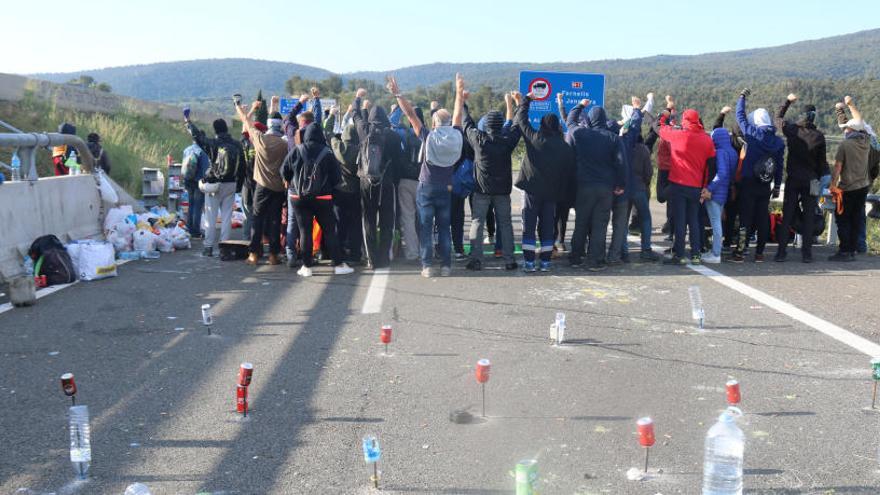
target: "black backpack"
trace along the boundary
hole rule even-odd
[[[775,170],[778,165],[775,159],[772,155],[767,155],[756,162],[753,169],[754,175],[757,180],[763,183],[768,183],[772,181],[775,175]]]
[[[412,132],[408,132],[404,144],[406,148],[406,158],[407,156],[406,172],[400,175],[409,178],[418,177],[421,170],[421,165],[423,158],[423,141]]]
[[[216,179],[223,180],[227,180],[234,178],[239,154],[236,146],[228,143],[222,143],[217,146],[216,156],[214,161],[213,174]]]
[[[385,136],[382,128],[372,127],[369,132],[366,139],[362,142],[359,157],[359,176],[366,179],[373,185],[379,185],[382,181],[389,164],[390,159],[385,152]]]
[[[320,165],[321,161],[330,153],[330,148],[326,146],[322,149],[314,160],[309,161],[306,149],[303,145],[297,145],[298,151],[303,162],[303,164],[297,172],[293,179],[294,185],[294,189],[300,198],[308,198],[317,196],[321,191],[326,180],[323,168]]]
[[[28,252],[29,256],[39,264],[39,270],[33,275],[37,276],[46,275],[47,286],[70,283],[77,281],[77,277],[72,260],[63,245],[57,237],[53,235],[46,235],[38,238],[33,242]]]

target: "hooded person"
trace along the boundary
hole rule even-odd
[[[723,127],[719,127],[712,130],[711,137],[715,147],[716,157],[716,172],[706,188],[709,193],[704,203],[713,232],[712,239],[713,243],[710,254],[701,258],[704,263],[720,263],[723,234],[722,212],[727,200],[738,163],[738,154],[732,145],[729,131]]]
[[[716,154],[714,140],[706,134],[698,112],[692,109],[686,109],[681,115],[681,129],[676,129],[668,124],[669,112],[665,111],[655,123],[655,129],[660,138],[669,143],[671,160],[669,174],[668,200],[673,214],[674,241],[672,257],[664,260],[664,264],[681,265],[686,264],[688,259],[685,255],[685,232],[689,234],[691,263],[699,264],[701,260],[702,229],[700,219],[700,205],[710,194],[706,188],[710,177],[715,177]]]
[[[543,116],[538,130],[533,129],[528,116],[532,97],[514,93],[513,97],[517,104],[514,123],[522,134],[526,150],[515,186],[523,191],[522,220],[522,244],[525,272],[532,272],[536,270],[536,251],[540,258],[539,268],[543,273],[551,269],[551,258],[554,245],[554,219],[559,191],[564,189],[573,178],[575,163],[573,150],[565,141],[558,115],[550,113]]]
[[[231,233],[232,212],[236,192],[240,192],[243,184],[246,158],[241,144],[230,135],[226,121],[222,119],[215,120],[212,125],[216,137],[210,138],[190,120],[189,114],[184,112],[185,127],[197,145],[208,154],[211,164],[203,179],[205,183],[218,183],[217,191],[205,195],[205,216],[208,224],[205,235],[203,256],[213,256],[213,248],[218,242],[218,234],[216,224],[218,215],[221,221],[219,236],[219,243],[230,239]]]
[[[486,130],[481,132],[471,117],[468,107],[465,103],[463,109],[465,137],[474,151],[475,188],[472,198],[472,219],[469,238],[471,246],[470,259],[466,267],[471,270],[478,270],[482,268],[484,232],[489,207],[493,208],[497,224],[496,235],[501,238],[502,255],[507,271],[518,267],[514,257],[514,247],[510,195],[513,183],[512,174],[512,153],[519,141],[521,133],[518,127],[505,132],[505,117],[500,111],[491,111],[486,114]]]
[[[357,161],[359,150],[359,141],[355,127],[350,118],[341,128],[341,134],[333,134],[338,116],[338,112],[332,111],[323,124],[325,137],[329,138],[331,149],[341,167],[340,181],[334,192],[333,208],[336,219],[337,237],[343,257],[349,264],[361,262],[363,241],[362,228],[362,213]]]
[[[582,266],[585,255],[590,254],[588,267],[592,272],[606,268],[606,233],[611,213],[614,196],[622,194],[626,185],[627,176],[625,167],[621,140],[617,133],[609,130],[605,110],[597,106],[590,108],[583,125],[579,124],[584,110],[589,101],[584,99],[567,114],[568,132],[565,139],[575,152],[577,190],[575,203],[576,219],[569,260],[573,267]],[[589,250],[584,249],[589,235]]]
[[[363,224],[363,232],[368,270],[387,267],[390,263],[395,221],[395,188],[404,159],[402,148],[402,141],[398,133],[391,129],[391,124],[383,107],[374,104],[367,113],[363,108],[362,100],[366,95],[366,90],[358,89],[353,105],[352,117],[360,144],[359,170]]]
[[[741,179],[738,193],[740,228],[737,245],[733,253],[732,262],[744,262],[744,251],[749,234],[753,228],[757,231],[758,243],[755,250],[755,262],[764,261],[764,250],[770,233],[769,216],[769,204],[771,197],[779,197],[783,175],[783,159],[785,144],[777,134],[768,110],[760,108],[747,115],[746,110],[747,97],[752,93],[749,89],[744,89],[741,94],[736,106],[736,119],[746,144],[740,172]],[[771,192],[771,182],[774,186]]]
[[[419,238],[417,224],[417,199],[418,178],[420,171],[420,163],[419,156],[422,142],[411,129],[402,125],[403,112],[399,105],[394,105],[388,117],[392,129],[400,136],[403,156],[402,166],[399,171],[399,180],[397,184],[398,212],[397,219],[403,243],[403,256],[408,261],[419,261]]]
[[[326,142],[323,131],[318,123],[314,122],[303,128],[302,143],[296,146],[286,157],[281,167],[281,175],[289,185],[289,192],[293,206],[293,213],[299,226],[303,261],[303,265],[297,273],[304,277],[312,276],[313,257],[312,234],[315,219],[321,228],[322,241],[330,252],[335,274],[339,275],[353,273],[352,269],[343,261],[336,235],[335,218],[332,206],[334,193],[341,177],[340,165]]]
[[[99,134],[95,133],[90,133],[87,137],[87,147],[92,154],[95,160],[94,164],[96,168],[100,168],[102,170],[108,175],[110,175],[111,167],[110,160],[101,144],[101,138]]]
[[[803,262],[808,263],[812,261],[813,230],[820,191],[819,185],[821,177],[829,174],[830,170],[826,156],[826,136],[815,126],[816,110],[815,105],[805,105],[803,113],[795,122],[785,120],[785,116],[790,107],[797,99],[796,95],[790,94],[779,108],[775,120],[776,127],[781,130],[787,141],[788,151],[786,164],[785,195],[783,201],[783,215],[781,225],[776,229],[778,248],[774,261],[785,262],[787,255],[787,245],[790,237],[789,230],[798,218],[802,240],[801,254]]]

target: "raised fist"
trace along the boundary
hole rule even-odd
[[[589,99],[582,99],[579,104],[585,108],[589,106],[591,102]]]
[[[439,107],[440,106],[438,101],[435,100],[430,102],[430,110],[437,110]]]
[[[851,106],[853,103],[853,98],[850,96],[848,95],[844,97],[844,102],[847,106]]]
[[[732,111],[732,107],[731,107],[727,105],[721,109],[721,113],[726,115]]]
[[[361,98],[365,98],[367,94],[367,91],[363,88],[359,88],[356,92],[356,97]]]
[[[320,92],[319,88],[315,87],[310,88],[310,92],[313,98],[320,98]]]
[[[749,88],[745,88],[740,93],[742,97],[744,97],[748,98],[751,94],[751,89]]]
[[[792,93],[788,95],[787,98],[788,101],[793,103],[793,102],[797,101],[798,97],[796,94]]]

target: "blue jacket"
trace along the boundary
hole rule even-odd
[[[747,151],[743,161],[741,176],[745,179],[754,177],[754,165],[761,159],[769,155],[773,156],[777,165],[774,172],[774,188],[780,188],[782,181],[784,162],[784,152],[785,146],[784,142],[776,133],[776,129],[773,125],[758,127],[749,122],[746,113],[746,99],[741,96],[737,103],[736,112],[737,122],[741,130],[747,145]]]
[[[586,120],[586,125],[581,124],[581,114],[584,108],[578,104],[568,115],[566,123],[569,129],[565,140],[574,148],[576,157],[576,177],[579,185],[599,185],[611,188],[626,188],[627,176],[623,154],[623,147],[619,137],[608,129],[606,114],[602,107],[591,107]]]
[[[623,135],[620,137],[622,149],[623,163],[626,175],[626,184],[623,194],[615,197],[615,202],[624,201],[628,201],[632,192],[636,189],[636,178],[632,164],[633,158],[633,150],[641,133],[641,129],[643,118],[641,111],[638,109],[633,109],[633,113],[630,119],[622,126],[615,121],[609,121],[608,126],[609,130],[619,135],[621,128],[625,129]]]
[[[712,200],[723,205],[726,203],[730,188],[731,182],[735,176],[739,158],[731,143],[730,135],[727,129],[721,127],[713,130],[711,134],[716,150],[716,175],[710,182],[706,188],[712,193]]]
[[[392,129],[400,136],[402,149],[405,149],[405,144],[408,134],[409,129],[402,126],[402,121],[403,113],[401,108],[398,106],[387,116]]]
[[[211,163],[207,153],[202,150],[197,144],[193,143],[184,150],[183,157],[192,154],[197,155],[198,165],[198,169],[194,179],[196,183],[203,178],[210,167]]]

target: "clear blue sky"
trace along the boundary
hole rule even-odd
[[[81,71],[94,68],[202,58],[246,57],[301,63],[335,71],[382,70],[435,62],[480,62],[497,61],[542,62],[630,58],[660,54],[692,54],[769,46],[836,35],[880,27],[880,0],[832,2],[825,0],[654,1],[536,0],[371,0],[314,0],[308,8],[307,3],[276,0],[239,1],[169,0],[132,1],[114,0],[44,0],[37,2],[10,0],[14,7],[6,5],[0,30],[6,42],[0,72],[24,73]]]

